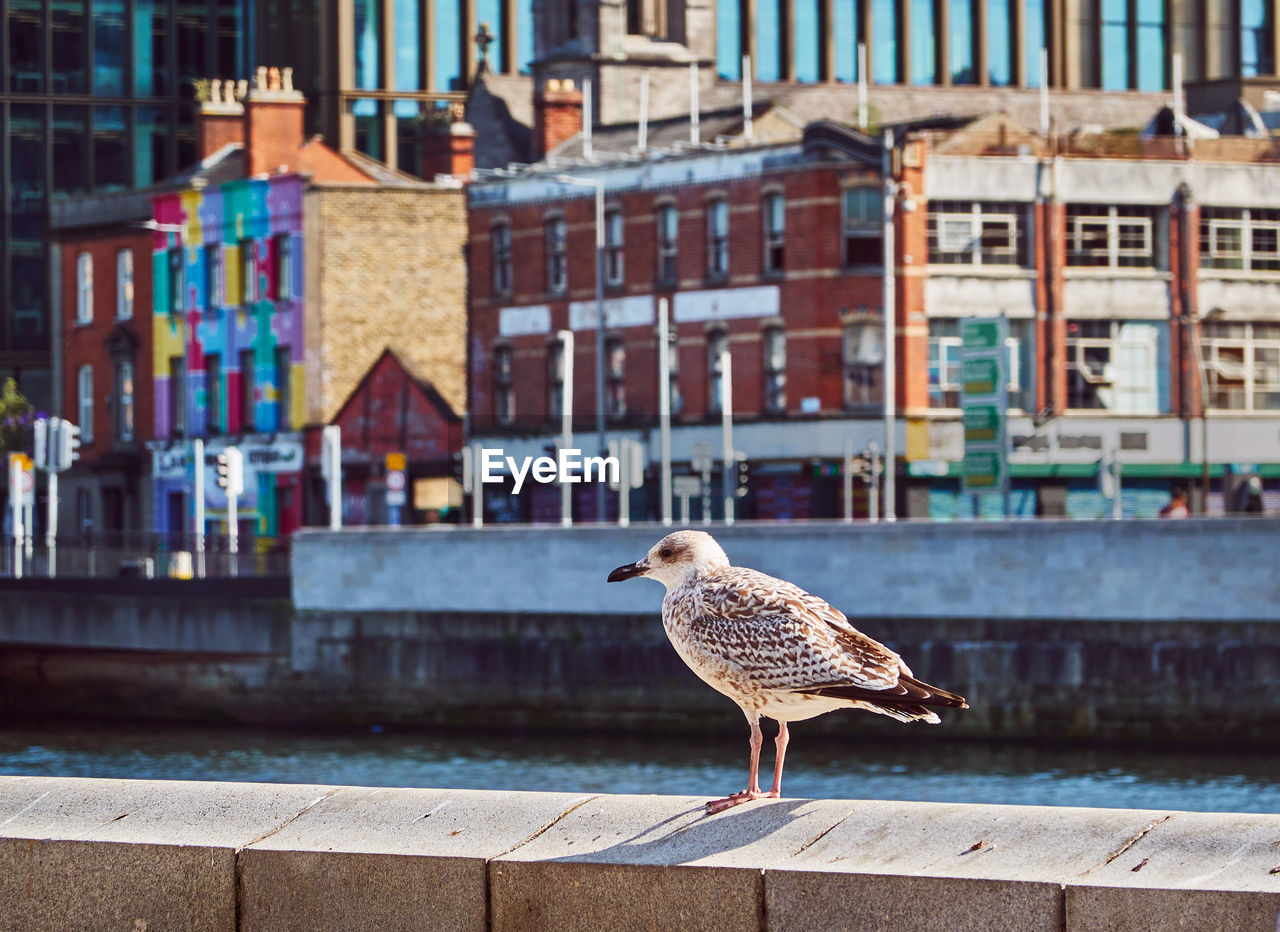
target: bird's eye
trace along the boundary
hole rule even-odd
[[[670,559],[673,555],[673,550],[670,548],[663,548],[660,552],[660,556],[664,559]]]

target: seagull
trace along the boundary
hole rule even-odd
[[[779,798],[789,724],[842,708],[862,709],[906,722],[940,723],[934,708],[969,708],[964,698],[919,681],[898,654],[857,630],[839,610],[791,583],[748,568],[734,567],[713,536],[701,531],[681,530],[664,537],[638,562],[617,567],[608,575],[608,583],[644,576],[659,580],[667,589],[662,606],[662,624],[675,650],[698,677],[739,705],[751,728],[749,782],[746,790],[706,804],[712,814],[759,798]],[[758,773],[762,736],[759,721],[762,715],[779,721],[773,784],[767,793],[759,788]]]

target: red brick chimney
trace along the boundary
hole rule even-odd
[[[198,102],[195,119],[197,158],[203,160],[231,143],[244,143],[244,107],[241,102],[247,90],[247,82],[241,81],[239,85],[229,80],[212,79],[209,83],[207,96]]]
[[[583,115],[583,93],[575,87],[572,79],[549,79],[535,97],[535,159],[541,159],[558,145],[581,131]]]
[[[269,174],[296,165],[305,140],[304,129],[305,97],[292,86],[292,68],[283,69],[258,67],[252,86],[245,97],[244,130],[247,176]]]
[[[474,167],[475,129],[463,120],[461,104],[450,109],[450,123],[437,126],[426,135],[421,176],[430,182],[437,174],[468,178]]]

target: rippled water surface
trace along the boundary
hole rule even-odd
[[[49,728],[0,728],[0,774],[135,778],[698,795],[723,795],[745,784],[746,729],[741,740],[720,736],[696,739],[519,736],[464,732],[323,734],[248,730],[63,725]],[[911,742],[873,743],[806,736],[802,725],[793,728],[783,789],[786,796],[1280,813],[1280,754],[1158,752],[1142,748],[1091,749],[967,743]],[[772,769],[772,741],[766,740],[761,779],[767,785]]]

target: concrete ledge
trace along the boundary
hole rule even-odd
[[[244,784],[0,777],[0,916],[6,929],[608,929],[1027,929],[1032,930],[1222,928],[1276,932],[1280,905],[1280,816],[832,800],[768,800],[707,817],[702,798]]]

